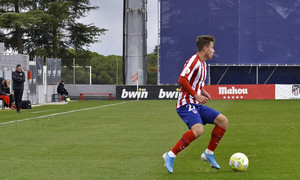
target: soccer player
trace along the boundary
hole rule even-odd
[[[197,47],[197,53],[190,58],[185,64],[181,73],[178,81],[181,86],[181,90],[177,102],[177,113],[186,124],[190,130],[184,133],[175,146],[169,151],[162,155],[165,162],[165,166],[168,172],[173,173],[173,166],[174,160],[178,153],[183,150],[196,139],[204,133],[204,124],[214,124],[215,126],[211,134],[211,138],[208,147],[201,155],[201,159],[208,162],[213,168],[220,169],[220,168],[215,159],[214,152],[226,130],[228,125],[228,119],[221,113],[209,107],[202,105],[208,102],[211,98],[210,94],[204,90],[204,86],[207,73],[207,66],[206,61],[211,60],[215,52],[214,45],[215,40],[213,36],[205,35],[197,37],[196,43]]]

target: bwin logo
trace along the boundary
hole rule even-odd
[[[146,89],[139,88],[139,89],[138,93],[137,91],[128,91],[125,89],[122,90],[121,98],[123,99],[128,98],[142,98],[147,99],[148,95],[148,91],[147,93]]]
[[[179,87],[178,89],[177,87],[176,91],[165,91],[162,89],[160,89],[159,96],[158,98],[161,99],[165,98],[167,99],[171,99],[178,98],[180,91]]]

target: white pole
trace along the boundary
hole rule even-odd
[[[137,77],[138,75],[137,80],[137,102],[139,99],[139,94],[138,87],[139,77],[139,73],[137,73]]]
[[[116,68],[116,85],[118,85],[118,59],[117,57]]]
[[[258,84],[258,79],[259,81],[258,77],[259,79],[259,73],[258,75],[259,68],[260,67],[256,66],[256,84]]]
[[[88,66],[90,67],[90,86],[92,83],[92,66]]]
[[[75,64],[76,66],[75,62],[75,58],[73,58],[73,84],[75,84],[75,67],[76,69]]]
[[[160,85],[160,19],[161,21],[160,16],[160,0],[158,0],[157,3],[157,14],[158,30],[158,40],[157,45],[158,43],[157,48],[157,85]]]

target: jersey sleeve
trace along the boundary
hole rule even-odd
[[[198,62],[197,58],[193,58],[186,62],[185,66],[184,66],[182,71],[180,75],[180,76],[185,77],[189,82],[191,78],[191,77],[193,74],[195,70],[195,69],[199,68],[197,66],[197,60]]]
[[[195,96],[197,93],[194,89],[193,90],[189,83],[186,77],[180,76],[178,80],[178,82],[181,86],[181,87],[187,91],[190,95]]]

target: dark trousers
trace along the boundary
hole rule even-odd
[[[60,93],[61,95],[64,94],[66,98],[67,96],[68,98],[68,92],[65,90],[64,90]]]
[[[12,94],[10,94],[10,103],[9,107],[11,108],[14,101],[14,95]]]
[[[10,107],[11,108],[14,101],[14,95],[13,94],[9,94],[10,100],[10,104],[7,104],[5,101],[4,106],[6,107]]]
[[[15,98],[15,102],[17,110],[18,112],[21,108],[21,106],[22,100],[23,90],[15,90],[14,93]]]

